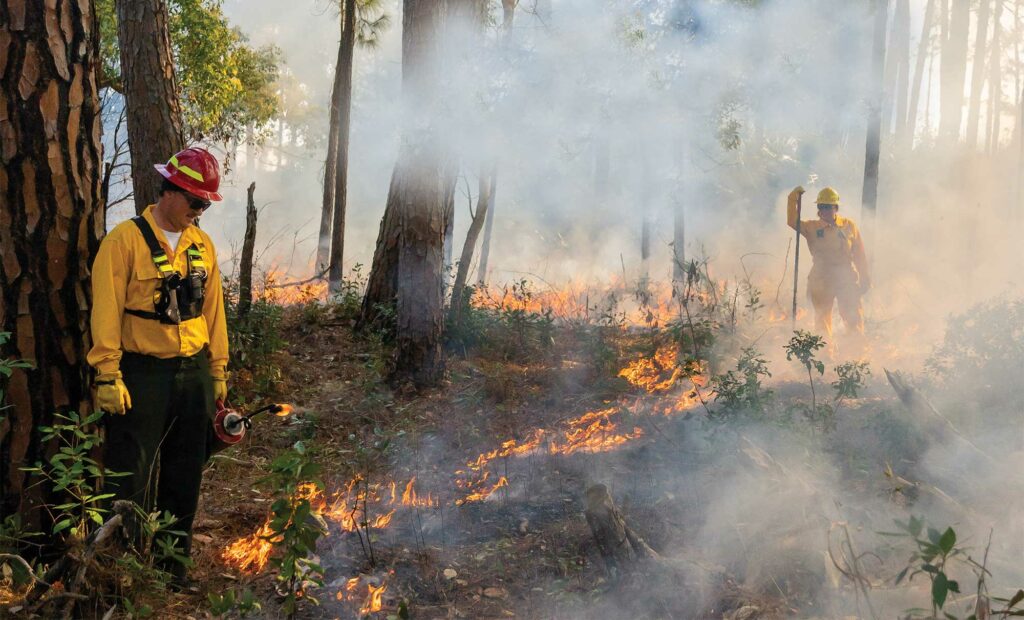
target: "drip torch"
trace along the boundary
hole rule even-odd
[[[229,407],[221,400],[216,400],[217,410],[213,423],[213,429],[215,437],[214,452],[218,452],[240,442],[252,426],[252,419],[257,415],[268,411],[276,415],[287,415],[291,410],[291,405],[274,403],[267,405],[245,415],[234,409]]]

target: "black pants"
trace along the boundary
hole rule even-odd
[[[190,555],[192,525],[198,502],[202,471],[208,457],[215,409],[212,382],[206,350],[194,356],[165,359],[125,352],[121,361],[121,372],[132,401],[132,408],[123,415],[107,415],[104,464],[107,471],[128,472],[127,476],[106,478],[107,492],[114,493],[116,499],[132,500],[148,510],[169,511],[177,520],[170,529],[185,532],[184,536],[167,535],[186,556]],[[185,568],[176,562],[169,562],[163,568],[183,576]]]

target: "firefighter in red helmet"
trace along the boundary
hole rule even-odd
[[[219,164],[213,155],[201,148],[187,148],[154,167],[164,178],[157,204],[148,206],[142,214],[115,227],[102,241],[91,272],[94,302],[91,318],[92,347],[87,360],[96,370],[96,405],[106,413],[105,468],[127,475],[107,478],[108,490],[117,499],[131,500],[148,510],[170,511],[178,521],[169,529],[183,534],[167,534],[157,541],[154,552],[162,556],[161,566],[173,576],[172,586],[184,587],[187,564],[170,557],[169,544],[186,559],[190,555],[192,522],[197,507],[202,470],[209,454],[211,426],[216,401],[227,398],[228,344],[221,278],[215,248],[209,236],[194,224],[213,201],[221,201]]]

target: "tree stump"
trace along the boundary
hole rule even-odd
[[[609,573],[615,579],[632,570],[643,560],[657,560],[659,556],[628,524],[614,502],[605,484],[596,484],[587,489],[586,494],[587,505],[585,511],[585,517]]]

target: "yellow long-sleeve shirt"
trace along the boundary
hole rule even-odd
[[[815,263],[827,268],[849,266],[852,262],[862,276],[867,276],[867,260],[862,238],[856,225],[852,220],[836,215],[834,226],[819,219],[800,221],[800,231],[805,237]],[[798,218],[796,198],[790,198],[787,207],[787,224],[795,230]]]
[[[228,360],[228,343],[221,277],[213,244],[209,236],[196,226],[190,226],[183,231],[176,250],[172,251],[166,237],[153,218],[151,204],[143,214],[164,249],[173,268],[184,276],[188,270],[186,249],[195,243],[203,257],[208,275],[205,285],[202,315],[174,326],[125,313],[126,308],[153,312],[154,296],[160,284],[160,277],[142,233],[133,221],[125,221],[115,227],[102,241],[92,268],[92,286],[94,302],[91,318],[93,345],[87,357],[88,362],[100,373],[119,371],[122,352],[132,352],[163,358],[195,355],[208,345],[211,373],[216,378],[223,378]]]

